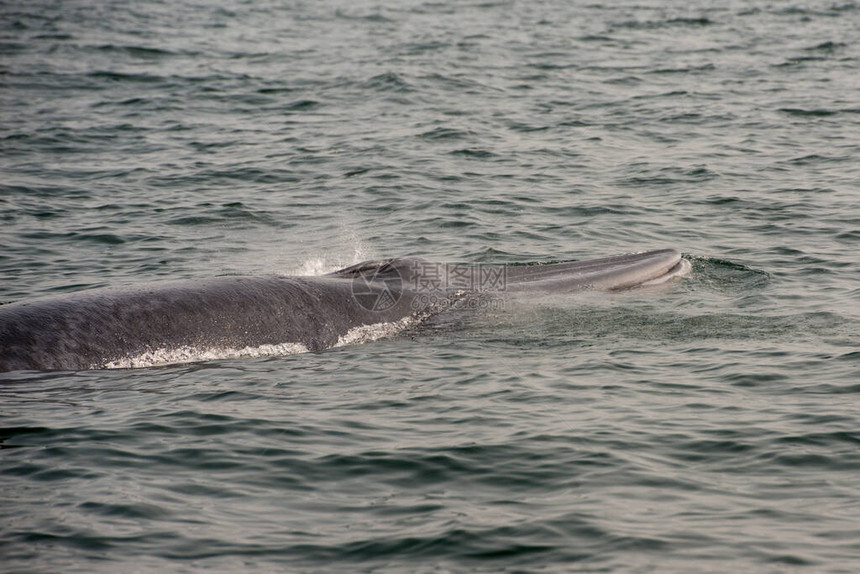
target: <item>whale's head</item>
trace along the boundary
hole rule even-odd
[[[407,257],[367,261],[333,272],[330,276],[367,283],[386,284],[388,288],[430,292],[492,292],[515,291],[544,292],[567,292],[591,289],[608,291],[628,289],[661,283],[690,273],[691,265],[673,248],[598,259],[547,264],[511,265],[477,264],[452,264],[438,263],[415,257]]]

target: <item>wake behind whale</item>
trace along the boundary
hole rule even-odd
[[[246,356],[284,355],[327,348],[392,335],[427,318],[456,308],[458,303],[476,296],[504,297],[505,293],[566,293],[590,289],[611,291],[664,282],[688,273],[691,267],[676,250],[669,249],[592,260],[542,265],[470,265],[435,263],[419,258],[399,258],[364,262],[318,277],[232,276],[186,281],[153,283],[132,287],[96,289],[0,306],[0,372],[23,370],[73,370],[134,367]]]

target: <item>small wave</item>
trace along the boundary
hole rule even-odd
[[[451,156],[452,155],[465,157],[469,158],[473,158],[482,159],[495,157],[496,154],[490,151],[482,149],[464,148],[465,149],[460,149],[449,152]]]
[[[811,46],[805,49],[807,51],[815,51],[834,52],[842,49],[848,46],[846,43],[830,41],[825,42],[821,43],[814,46]]]
[[[637,20],[633,20],[616,23],[613,27],[622,29],[643,30],[653,30],[671,27],[703,27],[712,25],[716,22],[706,17],[691,18],[681,17],[665,19],[641,21]]]
[[[339,19],[370,22],[375,23],[390,23],[395,21],[379,12],[367,14],[352,14],[340,9],[335,9],[335,17]]]
[[[383,92],[398,92],[402,93],[414,91],[412,87],[404,77],[394,72],[387,72],[374,76],[362,84],[362,88]]]
[[[117,82],[122,82],[150,84],[164,82],[167,78],[157,75],[146,73],[127,73],[108,70],[99,70],[88,73],[87,76],[91,78],[102,79]]]
[[[827,117],[835,115],[839,113],[839,110],[834,110],[818,108],[813,109],[793,108],[780,108],[779,111],[792,116],[807,117]]]
[[[719,292],[730,294],[740,294],[762,289],[770,283],[771,277],[766,271],[753,268],[727,260],[717,258],[696,256],[688,256],[692,264],[695,276],[698,284],[707,286]]]
[[[179,53],[164,49],[151,46],[121,45],[111,44],[104,44],[98,46],[88,47],[90,49],[104,53],[116,53],[123,54],[140,59],[147,59],[151,60],[180,55]],[[198,55],[193,52],[187,55]]]
[[[419,137],[425,140],[431,141],[454,140],[460,140],[469,136],[470,132],[466,130],[451,128],[441,126],[419,134]]]

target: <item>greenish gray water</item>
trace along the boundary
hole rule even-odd
[[[0,4],[0,302],[92,287],[239,273],[317,273],[367,258],[416,254],[440,261],[523,262],[578,259],[670,246],[686,252],[694,274],[674,286],[619,294],[507,299],[501,308],[447,317],[394,338],[314,354],[214,361],[147,370],[0,374],[0,569],[10,572],[325,571],[854,572],[860,557],[860,257],[860,73],[860,4],[816,1],[793,3],[525,2],[20,2]]]

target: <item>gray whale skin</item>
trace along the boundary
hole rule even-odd
[[[83,291],[0,305],[0,372],[23,370],[78,370],[137,365],[129,358],[178,349],[207,349],[216,352],[202,358],[216,358],[219,349],[277,348],[291,343],[298,350],[320,351],[342,342],[352,329],[374,325],[419,320],[451,308],[452,303],[471,296],[502,296],[506,293],[539,292],[563,293],[591,289],[612,291],[663,282],[689,272],[690,264],[673,249],[662,250],[568,263],[500,266],[435,264],[419,258],[400,258],[364,262],[319,277],[229,276]],[[168,363],[203,359],[197,358],[162,361]]]

